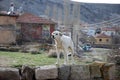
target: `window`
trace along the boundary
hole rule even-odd
[[[99,39],[100,43],[102,40],[103,39]]]
[[[110,39],[106,39],[106,42],[110,41],[108,40]]]

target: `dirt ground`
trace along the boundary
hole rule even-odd
[[[92,50],[88,52],[83,52],[82,61],[88,62],[99,61],[107,62],[107,57],[110,52],[110,49],[100,48],[92,48]]]
[[[11,61],[11,59],[7,57],[3,56],[0,56],[0,67],[5,67],[10,65]]]

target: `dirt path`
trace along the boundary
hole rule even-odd
[[[3,67],[10,66],[11,60],[10,58],[4,56],[0,56],[0,67]]]

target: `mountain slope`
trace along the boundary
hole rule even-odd
[[[81,14],[81,20],[82,20],[89,23],[95,23],[100,22],[104,20],[108,20],[115,17],[115,16],[120,14],[120,5],[118,4],[113,5],[111,4],[93,4],[81,3],[81,5],[80,12],[77,12]],[[24,12],[28,12],[38,15],[44,15],[45,13],[45,11],[47,7],[46,5],[49,5],[50,13],[49,17],[50,16],[53,16],[53,7],[56,7],[54,6],[55,4],[58,8],[56,9],[62,9],[60,10],[64,11],[63,2],[62,0],[23,0],[25,1],[21,0],[13,0],[15,5],[15,9],[17,10],[21,5],[22,7],[22,4],[24,4],[23,7]],[[0,10],[9,10],[10,5],[10,1],[12,0],[0,0]]]

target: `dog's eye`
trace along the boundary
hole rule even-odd
[[[57,33],[56,35],[58,35]]]

